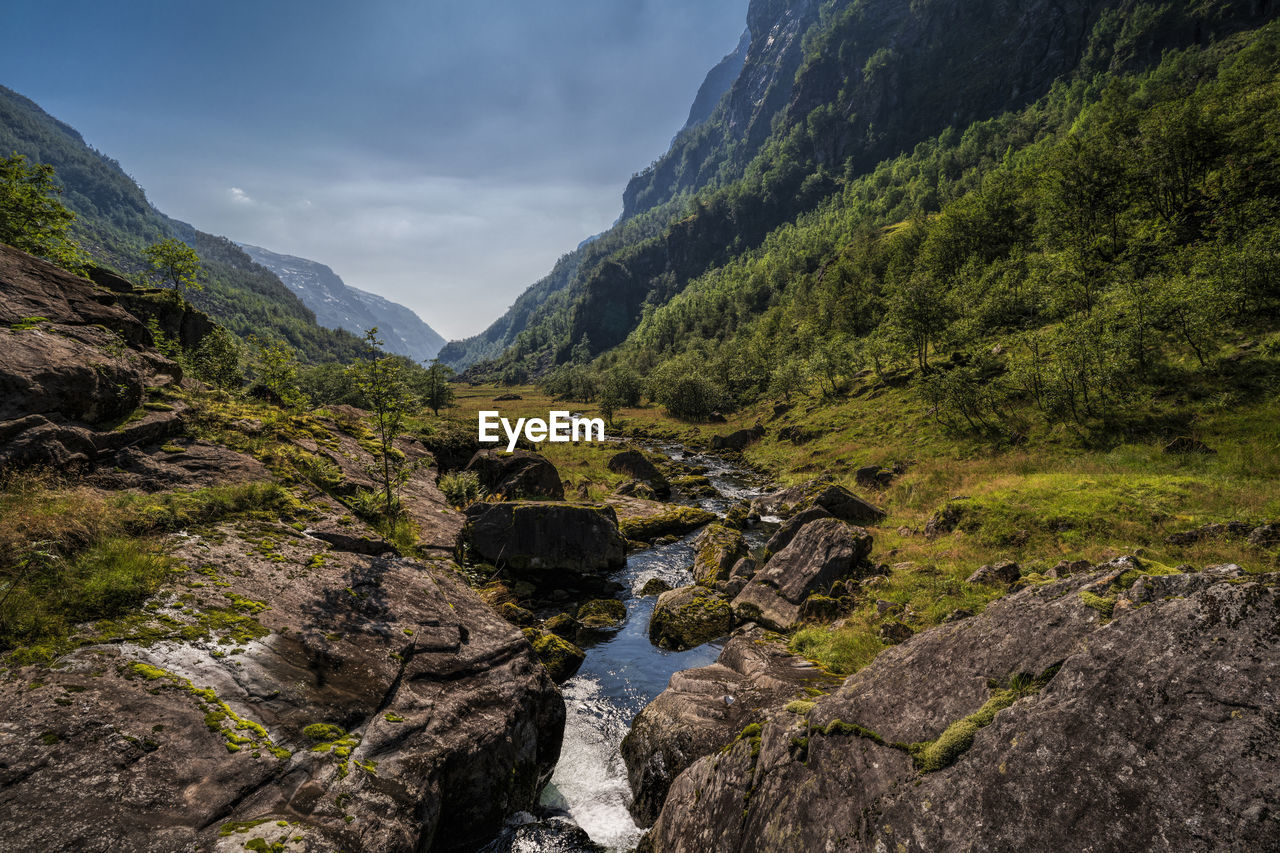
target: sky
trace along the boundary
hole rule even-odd
[[[629,177],[662,154],[681,125],[706,72],[734,47],[745,26],[747,0],[503,0],[439,2],[435,0],[275,0],[200,2],[192,0],[6,0],[4,33],[0,35],[0,81],[80,131],[88,143],[118,161],[162,212],[209,232],[330,265],[347,283],[408,305],[448,339],[480,332],[581,240],[606,229],[621,212],[621,194]]]

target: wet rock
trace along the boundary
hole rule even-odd
[[[1193,574],[1143,574],[1132,560],[1010,594],[971,617],[931,629],[883,652],[829,696],[818,697],[802,729],[791,715],[771,713],[755,740],[697,760],[676,777],[647,842],[653,851],[843,850],[1024,850],[1038,853],[1078,847],[1080,838],[1104,840],[1107,850],[1249,850],[1273,847],[1277,829],[1266,815],[1280,799],[1280,754],[1268,747],[1280,734],[1280,720],[1258,701],[1260,687],[1280,679],[1280,657],[1274,627],[1280,592],[1227,566]],[[1089,595],[1125,602],[1110,621],[1101,617]]]
[[[974,572],[967,578],[967,582],[973,584],[1009,585],[1019,580],[1021,576],[1021,570],[1017,562],[1007,561],[999,563],[984,565]]]
[[[803,526],[813,521],[833,517],[827,510],[821,507],[812,507],[798,513],[785,521],[778,529],[765,545],[765,554],[775,554],[782,550],[788,545]]]
[[[872,537],[864,530],[833,518],[815,520],[803,526],[786,547],[771,557],[755,574],[733,601],[734,614],[741,621],[755,621],[779,631],[789,631],[799,623],[801,603],[812,593],[826,593],[837,579],[864,577],[868,569],[865,560],[872,547]]]
[[[518,627],[528,627],[533,625],[537,620],[535,615],[527,609],[513,602],[508,601],[501,604],[498,608],[499,615],[505,620]]]
[[[670,590],[659,595],[649,625],[649,637],[654,644],[664,648],[680,650],[694,647],[726,634],[733,628],[733,610],[728,599],[718,592],[696,585]]]
[[[666,581],[660,578],[655,577],[649,579],[642,587],[639,592],[642,597],[655,596],[667,591],[672,588]]]
[[[670,485],[665,477],[643,453],[633,449],[617,453],[608,460],[607,466],[610,471],[627,475],[648,485],[657,497],[664,498],[670,494]]]
[[[679,537],[715,520],[717,516],[712,512],[696,507],[659,504],[651,504],[638,513],[623,515],[620,525],[621,533],[628,539],[644,542],[651,542],[665,536]]]
[[[674,673],[667,688],[638,714],[620,748],[634,796],[630,811],[643,826],[654,822],[673,779],[698,758],[711,755],[730,743],[747,725],[761,721],[769,711],[779,711],[807,688],[832,686],[837,680],[823,675],[808,661],[788,653],[783,645],[763,640],[763,632],[758,629],[737,633],[729,639],[714,665]]]
[[[576,637],[580,628],[578,620],[568,613],[563,612],[546,620],[543,626],[545,630],[555,634],[566,640],[573,641]],[[567,601],[567,594],[561,597]]]
[[[620,568],[625,562],[624,544],[618,529],[615,512],[611,507],[553,502],[504,502],[484,505],[473,518],[469,518],[460,537],[478,558],[533,580],[554,577],[558,572],[589,573]]]
[[[746,543],[740,531],[718,524],[712,524],[707,526],[695,541],[695,556],[692,571],[695,583],[705,586],[713,586],[719,581],[728,580],[733,565],[747,555]]]
[[[598,599],[581,604],[577,613],[577,619],[582,629],[589,631],[607,631],[619,629],[626,620],[627,612],[624,603],[616,599]]]
[[[556,634],[533,627],[524,629],[524,634],[536,654],[550,676],[557,684],[562,683],[572,677],[577,671],[585,659],[585,653],[574,644]]]
[[[564,491],[558,471],[546,458],[536,453],[520,450],[511,453],[489,449],[476,452],[469,461],[465,470],[474,472],[487,492],[492,495],[499,495],[506,499],[545,498],[563,501]]]
[[[538,820],[526,814],[527,820],[515,823],[504,831],[494,842],[482,849],[481,853],[605,853],[605,848],[592,842],[586,831],[564,816],[553,816]]]
[[[873,525],[884,519],[885,515],[883,511],[840,486],[818,481],[813,481],[781,490],[757,499],[752,506],[762,515],[771,515],[789,518],[807,509],[815,507],[823,509],[831,515],[852,524]]]

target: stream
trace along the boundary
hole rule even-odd
[[[626,566],[612,577],[623,585],[628,618],[620,630],[584,647],[586,657],[577,674],[560,686],[566,702],[567,717],[560,759],[542,796],[542,806],[552,813],[566,816],[588,833],[594,842],[619,853],[634,850],[645,829],[636,825],[627,809],[632,797],[619,747],[637,713],[665,689],[672,673],[713,663],[722,647],[712,642],[680,653],[659,649],[648,640],[648,626],[657,596],[640,597],[639,591],[651,578],[660,578],[674,588],[692,583],[693,544],[700,530],[677,541],[628,554]],[[671,502],[697,505],[723,515],[733,505],[761,494],[761,483],[752,473],[715,456],[684,452],[679,444],[650,443],[647,450],[706,468],[705,474],[718,495],[684,500],[676,491]],[[548,844],[518,844],[519,853],[556,853],[565,849],[553,840]],[[773,525],[760,525],[747,531],[748,543],[753,547],[763,543]]]

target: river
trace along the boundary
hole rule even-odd
[[[692,583],[695,532],[676,542],[633,552],[614,578],[626,588],[627,620],[620,630],[584,647],[586,657],[578,673],[562,685],[568,715],[560,758],[541,802],[550,811],[564,814],[610,851],[633,851],[644,830],[636,825],[628,810],[631,794],[619,746],[635,715],[665,688],[673,672],[706,665],[717,659],[721,646],[713,642],[679,653],[656,648],[648,639],[648,623],[657,598],[638,594],[647,581],[657,576],[674,588]],[[722,514],[735,504],[760,494],[760,480],[747,471],[713,455],[684,454],[679,445],[653,443],[647,449],[706,468],[706,475],[718,495],[677,502],[692,503]],[[752,546],[761,543],[772,525],[763,525],[747,533]]]

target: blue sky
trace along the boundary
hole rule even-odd
[[[662,153],[683,121],[704,74],[735,45],[745,25],[747,0],[496,0],[489,2],[350,2],[138,0],[84,2],[9,0],[0,45],[0,82],[36,101],[122,165],[162,211],[213,233],[329,264],[349,283],[407,304],[448,338],[479,332],[580,240],[609,226],[621,209],[621,191],[629,177]]]

